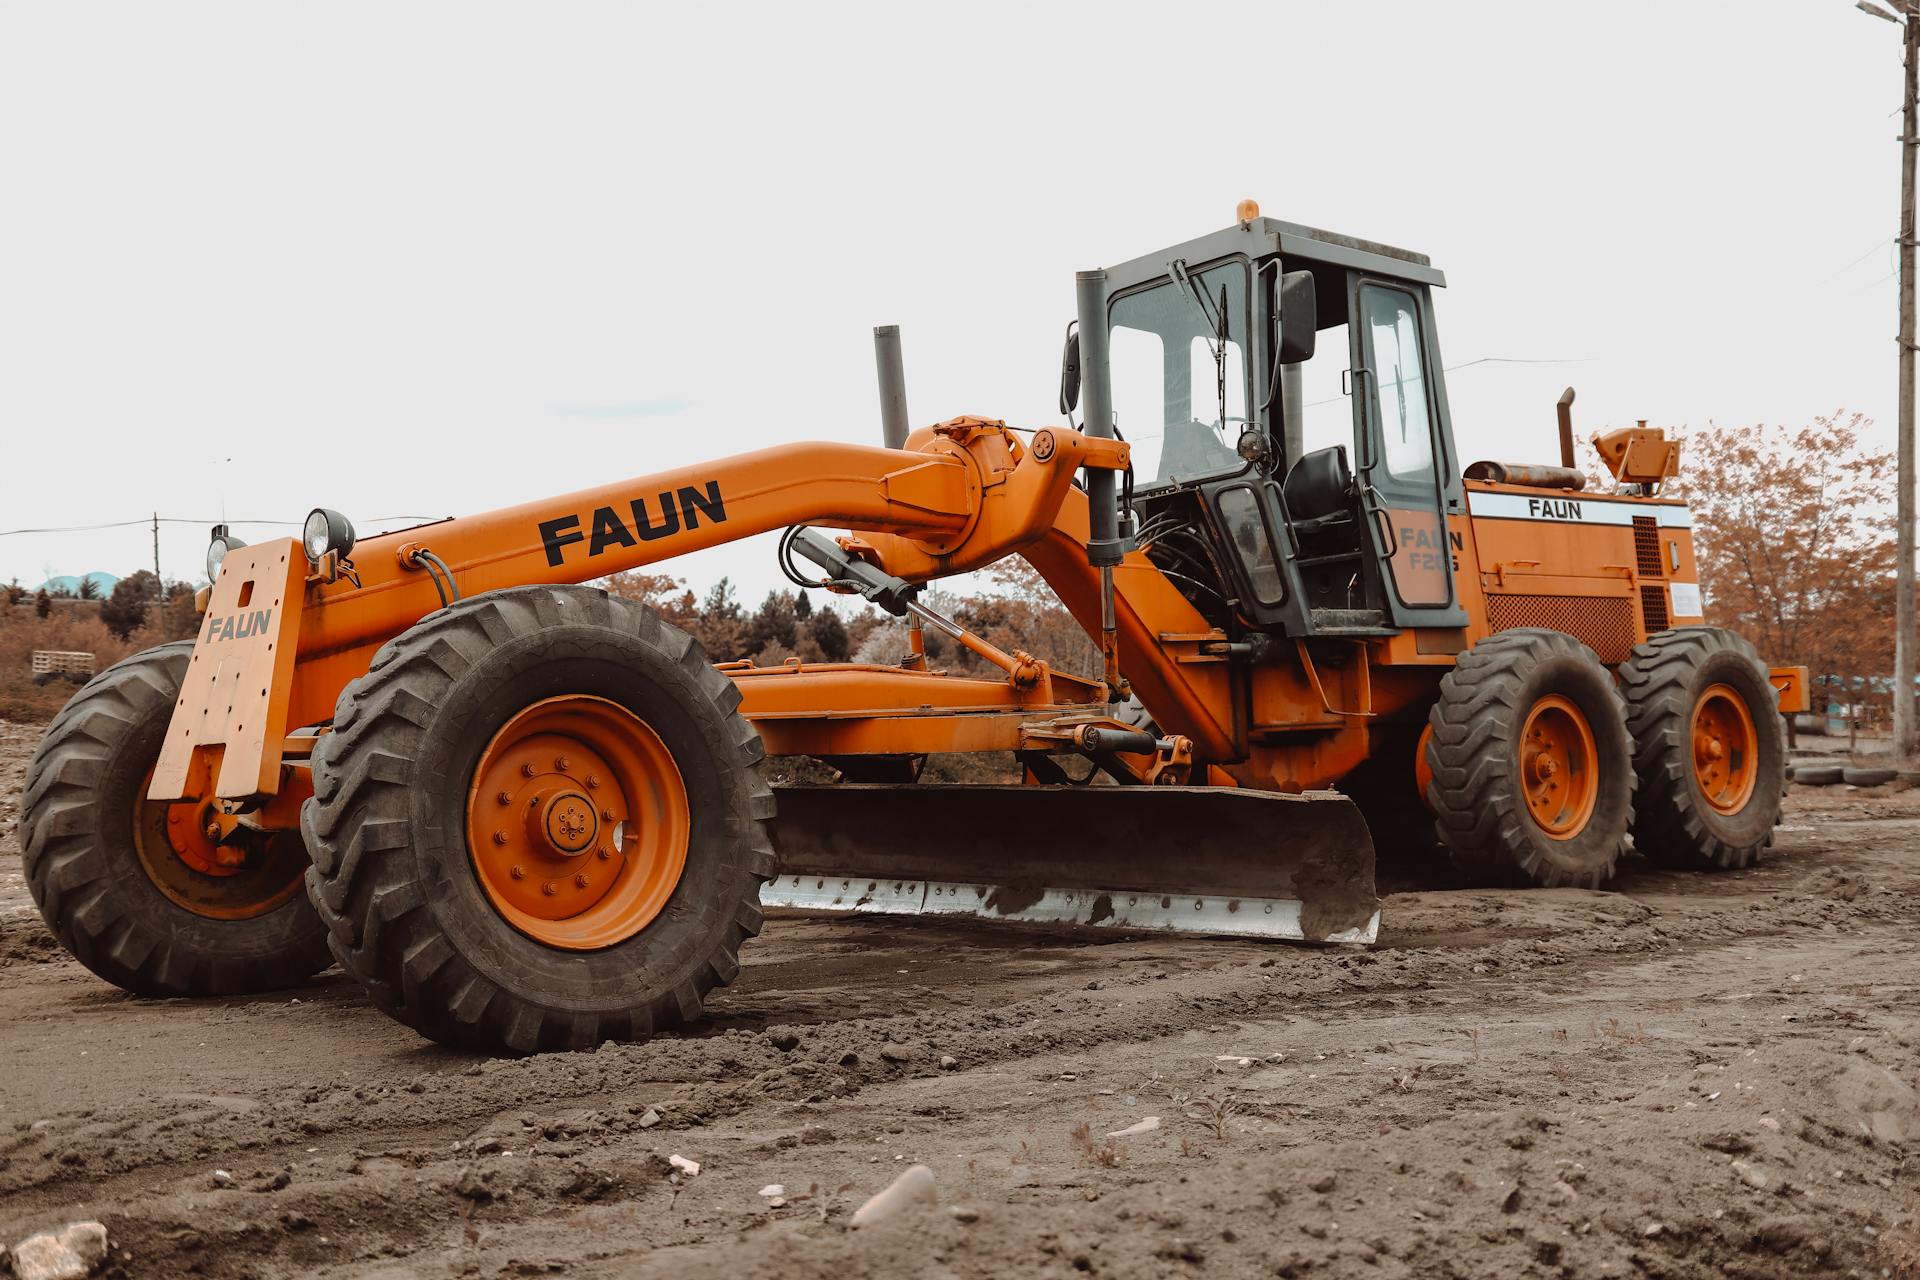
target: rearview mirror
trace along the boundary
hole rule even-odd
[[[1302,270],[1280,274],[1275,287],[1274,318],[1278,326],[1277,364],[1290,365],[1309,360],[1314,353],[1317,321],[1317,301],[1315,281],[1312,271]]]
[[[1076,325],[1070,322],[1062,355],[1059,400],[1059,411],[1063,416],[1071,414],[1077,406],[1081,380],[1079,343]]]

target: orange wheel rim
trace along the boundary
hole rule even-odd
[[[280,907],[300,891],[308,860],[298,832],[262,832],[241,826],[234,816],[224,813],[209,792],[177,800],[156,801],[144,799],[153,776],[150,768],[140,784],[133,826],[135,853],[150,882],[169,900],[193,914],[217,920],[240,920],[260,916]]]
[[[663,742],[646,723],[617,702],[578,694],[536,702],[510,719],[485,747],[476,766],[467,805],[467,842],[478,879],[497,911],[521,933],[556,949],[589,950],[612,946],[641,932],[656,918],[674,892],[686,864],[691,813],[682,776]]]
[[[1570,840],[1583,831],[1592,815],[1598,794],[1597,753],[1594,737],[1586,717],[1571,700],[1561,695],[1548,695],[1534,704],[1523,725],[1518,753],[1523,792],[1532,819],[1550,838]]]
[[[1691,719],[1690,743],[1694,778],[1707,805],[1721,814],[1734,814],[1743,809],[1753,794],[1757,778],[1757,735],[1751,713],[1741,694],[1726,684],[1715,684],[1704,690],[1695,704]]]

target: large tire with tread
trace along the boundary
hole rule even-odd
[[[1768,673],[1751,644],[1731,632],[1709,627],[1687,627],[1659,633],[1637,647],[1618,673],[1626,698],[1640,786],[1634,828],[1635,847],[1656,864],[1683,869],[1734,868],[1749,866],[1773,840],[1788,777],[1782,722]],[[1708,755],[1720,743],[1720,756]]]
[[[737,712],[740,695],[689,636],[641,605],[592,588],[537,586],[487,593],[440,610],[380,649],[368,673],[342,691],[333,726],[315,751],[316,792],[302,816],[313,864],[308,891],[330,931],[333,954],[383,1010],[437,1042],[512,1053],[589,1048],[607,1040],[632,1040],[699,1016],[706,993],[737,975],[739,947],[760,929],[759,887],[775,869],[768,829],[774,797],[756,768],[764,754],[758,733]],[[643,723],[670,754],[685,793],[684,864],[659,910],[638,931],[606,945],[562,946],[511,921],[469,840],[468,804],[485,805],[476,772],[506,729],[531,707],[581,699],[613,707]]]
[[[236,995],[295,985],[331,964],[323,927],[300,888],[307,858],[296,833],[241,834],[238,846],[247,850],[245,867],[213,876],[194,869],[169,846],[169,819],[177,830],[205,822],[199,801],[171,805],[146,801],[144,794],[194,650],[192,640],[152,648],[113,665],[82,688],[50,723],[27,769],[21,829],[24,876],[50,931],[83,965],[104,979],[136,994],[167,996]]]
[[[1458,869],[1481,883],[1528,883],[1539,886],[1597,888],[1609,879],[1625,848],[1633,811],[1635,782],[1624,706],[1611,676],[1588,647],[1562,632],[1527,628],[1500,632],[1471,647],[1441,682],[1439,696],[1430,713],[1428,797],[1439,835]]]

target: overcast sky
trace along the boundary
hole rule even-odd
[[[1225,226],[1243,195],[1274,216],[1426,251],[1450,280],[1437,305],[1448,365],[1495,357],[1568,363],[1477,363],[1448,377],[1462,454],[1553,461],[1553,400],[1577,385],[1576,425],[1797,423],[1844,405],[1894,429],[1900,32],[1841,1],[1299,4],[1016,5],[139,5],[0,4],[0,530],[166,517],[161,550],[167,576],[198,577],[210,519],[298,519],[322,503],[375,530],[379,516],[461,514],[793,439],[878,440],[870,328],[902,324],[913,421],[975,413],[1035,426],[1053,421],[1058,352],[1076,269],[1113,263]],[[150,533],[143,528],[0,538],[0,580],[151,565]],[[763,538],[675,562],[699,587],[730,573],[754,599],[779,580]],[[289,531],[238,524],[251,541]]]

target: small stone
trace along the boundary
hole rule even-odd
[[[973,1207],[955,1205],[950,1208],[950,1215],[957,1221],[964,1224],[971,1224],[977,1222],[980,1216],[979,1211]]]
[[[1135,1124],[1116,1131],[1109,1131],[1105,1136],[1109,1138],[1116,1138],[1140,1136],[1157,1130],[1160,1126],[1160,1119],[1156,1116],[1148,1116]]]
[[[662,1117],[656,1108],[650,1106],[641,1116],[638,1123],[642,1129],[647,1129],[658,1125],[661,1121]]]
[[[1519,1209],[1522,1198],[1520,1188],[1515,1185],[1502,1200],[1500,1207],[1502,1212],[1510,1214],[1515,1212]]]
[[[490,1154],[501,1150],[501,1143],[497,1138],[489,1136],[475,1140],[472,1149],[475,1154]]]
[[[849,1224],[856,1228],[886,1220],[916,1205],[929,1202],[936,1198],[936,1184],[931,1170],[925,1165],[916,1164],[906,1169],[887,1187],[867,1200],[852,1216]]]
[[[210,1185],[216,1189],[231,1189],[237,1184],[233,1175],[228,1171],[216,1168],[211,1174],[209,1178]]]
[[[90,1269],[75,1253],[52,1235],[43,1233],[32,1236],[16,1245],[11,1256],[12,1274],[20,1280],[79,1280],[87,1275]]]
[[[687,1158],[676,1153],[669,1156],[669,1164],[675,1169],[689,1176],[697,1176],[701,1169],[700,1163]]]
[[[1665,1224],[1654,1220],[1641,1229],[1641,1235],[1645,1238],[1652,1238],[1660,1236],[1666,1229]]]
[[[780,1198],[786,1196],[786,1189],[784,1184],[769,1184],[762,1187],[757,1194],[764,1198]]]
[[[12,1274],[19,1280],[76,1280],[89,1274],[107,1258],[108,1242],[106,1228],[98,1221],[81,1221],[68,1224],[57,1233],[40,1233],[28,1238],[15,1247],[11,1254]]]
[[[941,1070],[948,1071],[955,1070],[959,1064],[957,1059],[950,1055],[942,1055],[939,1059],[939,1066]]]
[[[1573,1203],[1578,1197],[1573,1187],[1564,1181],[1556,1181],[1550,1190],[1549,1201],[1550,1205],[1558,1206]]]
[[[801,1041],[799,1036],[791,1031],[782,1029],[777,1031],[768,1031],[767,1036],[770,1043],[777,1049],[788,1054],[798,1047]]]
[[[1751,1187],[1762,1190],[1768,1187],[1769,1179],[1766,1173],[1756,1166],[1742,1160],[1734,1159],[1731,1163],[1731,1169]]]
[[[1781,1130],[1781,1125],[1778,1119],[1770,1116],[1762,1116],[1757,1122],[1760,1126],[1776,1132]]]
[[[1321,1194],[1326,1194],[1331,1192],[1336,1188],[1337,1182],[1336,1176],[1332,1174],[1325,1174],[1309,1184],[1312,1191]]]
[[[878,1055],[885,1061],[896,1063],[905,1063],[911,1061],[915,1055],[913,1050],[907,1046],[892,1042],[883,1043]]]

